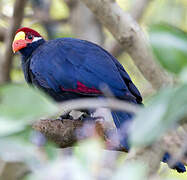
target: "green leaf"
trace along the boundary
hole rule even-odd
[[[23,141],[17,138],[9,138],[5,137],[7,138],[0,138],[0,158],[4,160],[6,162],[12,162],[17,161],[24,162],[30,166],[30,167],[34,167],[39,165],[39,161],[40,161],[38,157],[36,151],[37,153],[36,147],[31,143]]]
[[[140,162],[130,162],[132,163],[128,163],[119,168],[118,168],[116,173],[113,173],[113,175],[111,179],[112,180],[119,180],[123,179],[132,180],[145,180],[146,178],[146,167],[144,163]]]
[[[23,130],[26,125],[30,124],[33,120],[37,120],[39,118],[43,116],[48,116],[53,114],[57,112],[58,109],[54,102],[49,98],[48,98],[39,91],[30,87],[23,86],[21,85],[6,85],[0,87],[0,136],[5,135],[22,130]]]
[[[72,156],[68,156],[65,158],[61,158],[60,156],[54,161],[50,161],[50,163],[45,163],[42,168],[37,168],[34,172],[27,177],[27,180],[41,180],[48,179],[61,180],[65,179],[78,180],[90,180],[95,179],[91,177],[91,173],[90,175],[84,168],[83,170],[81,163],[77,161],[77,159]]]
[[[182,118],[187,116],[187,98],[186,94],[187,90],[187,84],[185,84],[180,87],[176,88],[170,88],[160,91],[152,100],[147,108],[145,108],[137,114],[133,123],[130,135],[130,143],[134,146],[138,146],[147,145],[151,143],[158,138],[169,128],[170,128],[177,123],[177,121],[181,120]]]
[[[166,24],[159,24],[152,26],[150,29],[150,42],[151,44],[155,55],[159,61],[161,65],[169,71],[175,73],[179,73],[186,65],[187,67],[187,33],[186,33],[179,29],[173,26]]]
[[[74,149],[74,153],[77,158],[84,167],[89,171],[91,171],[92,168],[93,170],[93,167],[99,164],[101,159],[102,153],[102,146],[101,142],[97,139],[92,138],[94,139],[89,139],[79,143],[79,146],[75,147]]]

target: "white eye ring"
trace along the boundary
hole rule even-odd
[[[42,37],[34,37],[33,41],[31,42],[35,42],[38,41],[42,39]]]

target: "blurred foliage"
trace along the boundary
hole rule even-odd
[[[174,125],[180,120],[186,117],[187,115],[187,98],[186,94],[187,90],[187,84],[185,84],[175,88],[168,88],[161,91],[156,94],[149,102],[148,107],[142,110],[136,117],[132,127],[131,139],[131,143],[134,147],[135,146],[149,145],[159,137],[162,136],[165,131],[170,127],[170,129]],[[138,128],[141,127],[142,122],[144,122],[143,128]]]
[[[141,21],[142,26],[145,31],[154,24],[162,22],[173,25],[186,32],[187,28],[187,9],[186,0],[153,0],[148,8],[147,8],[143,18]],[[124,53],[119,59],[127,69],[133,80],[143,94],[147,95],[150,91],[150,86],[148,82],[140,74],[134,65],[131,59]],[[63,19],[68,18],[70,14],[68,7],[62,0],[51,0],[50,13],[50,17],[55,20]],[[3,16],[1,16],[0,21],[0,27],[8,27],[8,19],[4,15],[11,17],[12,13],[13,4],[14,0],[2,0],[0,9]],[[54,27],[56,28],[55,33],[56,31],[55,37],[77,37],[72,32],[70,24],[66,23],[62,23]],[[28,26],[37,30],[47,39],[47,33],[45,28],[41,24],[38,19],[25,18],[22,26]],[[16,72],[14,69],[11,77],[13,81],[17,81],[22,82],[24,81],[23,77],[20,72],[21,70],[17,68],[19,63],[19,61],[16,61]],[[136,0],[117,0],[120,6],[126,11],[130,10],[131,7]],[[30,0],[25,10],[26,16],[31,17],[34,13],[31,4],[31,0]],[[110,45],[110,40],[112,36],[107,33],[106,36],[106,42]],[[3,44],[0,43],[0,46],[3,50]],[[81,21],[81,16],[80,19]]]
[[[1,117],[0,124],[0,135],[3,136],[12,133],[21,129],[24,129],[24,126],[28,124],[31,120],[34,120],[44,115],[46,116],[54,114],[58,111],[57,107],[53,104],[51,99],[51,102],[50,102],[44,98],[38,90],[34,90],[20,85],[5,85],[7,86],[2,86],[0,90],[0,119]],[[15,93],[16,91],[16,95],[15,97]]]
[[[32,130],[30,124],[36,119],[55,114],[58,108],[52,100],[36,90],[26,86],[25,85],[8,85],[0,87],[0,158],[6,162],[23,161],[30,167],[31,173],[23,180],[64,179],[73,179],[77,180],[98,179],[96,178],[118,180],[122,179],[135,180],[141,180],[146,179],[146,168],[141,162],[137,162],[129,164],[124,163],[125,156],[117,158],[115,152],[107,152],[102,149],[103,145],[98,139],[91,139],[86,141],[80,142],[79,146],[73,148],[72,155],[68,155],[55,147],[52,143],[46,142],[45,138],[39,133]],[[151,99],[146,103],[146,107],[137,115],[132,128],[131,135],[131,143],[134,147],[150,144],[158,138],[170,128],[175,127],[176,123],[183,117],[186,116],[187,102],[186,94],[187,90],[187,70],[186,66],[187,62],[187,38],[186,34],[187,28],[187,0],[154,0],[147,9],[141,22],[142,26],[150,40],[155,56],[162,65],[170,72],[175,73],[175,76],[180,80],[176,87],[165,88],[159,92]],[[118,58],[126,68],[135,83],[144,92],[150,89],[150,85],[141,75],[133,63],[129,56],[124,53]],[[51,0],[50,13],[50,18],[54,20],[67,19],[71,14],[66,3],[62,0]],[[37,30],[48,40],[47,30],[38,19],[31,18],[34,13],[30,0],[26,8],[23,26],[28,26]],[[14,0],[0,0],[0,27],[8,28],[10,18],[12,14]],[[55,26],[55,37],[67,37],[65,36],[77,37],[72,33],[71,24],[67,23],[63,23]],[[15,56],[11,76],[13,82],[24,82],[23,76],[21,72],[19,56]],[[186,179],[186,174],[180,175],[171,169],[162,179]],[[116,0],[124,10],[129,10],[135,0]],[[106,42],[110,42],[111,36],[107,31],[106,36]],[[4,51],[4,43],[0,43],[1,51]]]
[[[151,26],[150,31],[150,41],[153,48],[155,54],[160,63],[169,71],[175,73],[180,73],[182,69],[186,67],[187,65],[187,33],[184,32],[178,28],[175,27],[167,24],[158,24]]]
[[[0,135],[0,158],[7,162],[11,162],[20,161],[25,162],[31,171],[24,180],[28,180],[59,179],[78,179],[83,180],[100,178],[117,180],[121,178],[131,180],[141,180],[146,179],[146,167],[141,162],[127,163],[124,164],[124,156],[119,159],[115,159],[116,155],[111,152],[104,151],[102,143],[96,138],[80,142],[79,145],[74,147],[73,153],[71,156],[63,155],[61,151],[55,148],[53,144],[46,142],[45,137],[41,134],[32,130],[29,125],[33,120],[33,118],[40,116],[44,113],[49,115],[55,113],[58,106],[47,97],[31,88],[14,85],[0,87],[1,102],[0,107],[0,117],[2,122],[8,121],[7,122],[2,129],[3,130]],[[185,111],[187,103],[185,94],[187,86],[184,85],[179,88],[164,90],[159,93],[151,100],[149,105],[137,115],[135,123],[135,128],[132,133],[132,145],[146,145],[159,136],[176,122],[186,113]],[[12,124],[16,127],[21,127],[16,129],[11,130]],[[11,129],[7,135],[6,129]],[[13,119],[14,112],[16,117]],[[175,108],[174,103],[178,106]],[[13,113],[10,109],[14,109]],[[116,162],[120,160],[120,164]],[[28,116],[29,113],[33,116]],[[150,136],[151,133],[155,136]],[[167,107],[163,107],[164,104]],[[183,109],[180,109],[182,105]],[[18,122],[20,124],[14,124]],[[163,118],[164,116],[168,118]]]
[[[69,15],[69,10],[66,4],[61,0],[57,0],[55,1],[53,0],[51,6],[50,10],[50,14],[52,18],[57,19],[67,18]]]

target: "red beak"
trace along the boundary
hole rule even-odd
[[[12,45],[12,50],[13,48],[14,53],[20,50],[21,49],[26,47],[27,45],[27,41],[25,40],[19,39],[21,40],[15,40]]]

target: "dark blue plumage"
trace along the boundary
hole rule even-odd
[[[136,103],[141,103],[141,95],[133,84],[130,78],[118,61],[101,48],[98,46],[89,42],[81,40],[69,38],[65,38],[63,39],[58,39],[46,42],[45,44],[41,46],[32,54],[30,64],[30,69],[33,74],[37,80],[41,85],[45,80],[45,86],[49,86],[56,92],[61,92],[61,86],[66,89],[76,89],[77,83],[78,81],[82,83],[88,87],[93,87],[99,90],[102,83],[107,84],[116,97],[123,99],[127,99]],[[84,95],[87,95],[86,91]]]
[[[164,155],[163,159],[162,160],[163,162],[168,163],[169,163],[169,167],[170,167],[177,170],[178,172],[182,173],[186,171],[186,169],[183,163],[182,163],[178,161],[172,166],[170,166],[170,162],[172,159],[170,154],[166,152]]]
[[[78,98],[91,97],[102,97],[103,95],[101,89],[101,85],[107,85],[116,98],[137,104],[142,104],[142,97],[138,90],[121,64],[110,54],[105,50],[99,46],[90,42],[82,40],[70,38],[61,38],[49,41],[46,41],[42,38],[32,42],[33,43],[28,43],[26,47],[20,49],[15,45],[22,55],[22,67],[24,72],[25,78],[27,82],[34,85],[43,90],[57,101],[61,102],[61,101]],[[128,151],[129,150],[128,137],[128,126],[132,119],[132,114],[125,112],[112,111],[112,116],[121,138],[120,141],[121,145]],[[27,28],[25,29],[26,36],[33,31],[33,41],[34,37],[40,37],[36,32]],[[19,33],[22,30],[18,30]]]

